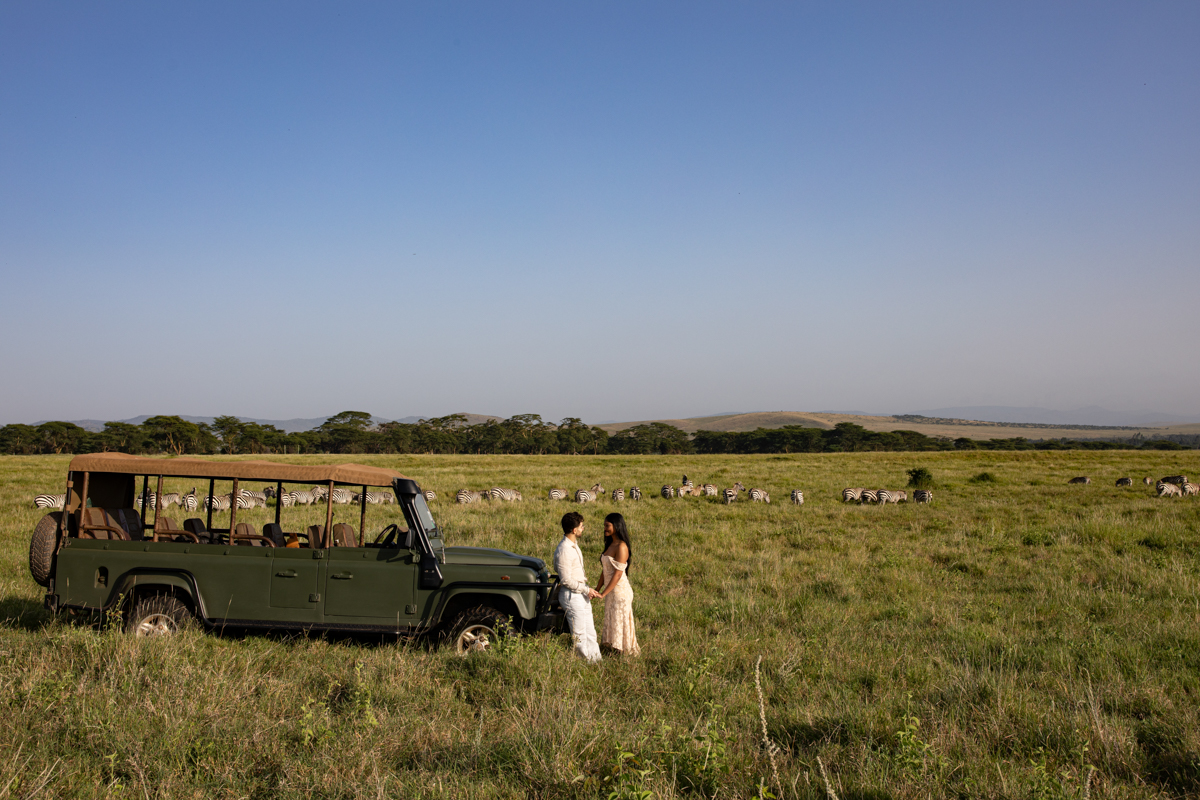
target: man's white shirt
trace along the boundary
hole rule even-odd
[[[562,585],[570,590],[587,598],[589,594],[590,588],[584,569],[582,552],[576,543],[564,535],[554,554],[554,562],[555,570],[558,574]]]

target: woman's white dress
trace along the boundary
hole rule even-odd
[[[621,580],[605,598],[604,619],[601,634],[601,644],[610,646],[625,655],[635,656],[640,654],[640,648],[637,641],[632,610],[633,592],[628,577],[623,574],[628,564],[617,562],[609,555],[602,555],[601,559],[603,570],[605,590],[610,585],[615,575],[621,573]]]

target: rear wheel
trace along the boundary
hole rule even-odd
[[[126,632],[138,638],[144,638],[173,635],[187,626],[192,619],[192,615],[187,605],[173,595],[155,595],[138,599],[126,623]]]
[[[48,587],[52,573],[54,555],[57,543],[58,529],[62,515],[61,510],[45,515],[38,523],[31,538],[29,557],[29,567],[32,576],[37,583],[44,587]]]
[[[511,622],[508,615],[491,607],[481,606],[461,612],[452,624],[447,638],[457,654],[465,656],[475,652],[483,652],[492,648],[503,638],[511,633]]]

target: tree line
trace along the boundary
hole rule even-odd
[[[190,422],[178,416],[152,416],[140,424],[108,422],[101,431],[90,431],[70,422],[46,422],[36,426],[17,424],[0,427],[0,454],[19,455],[118,452],[134,454],[443,454],[727,454],[901,451],[1108,449],[1188,449],[1187,444],[1166,439],[1088,440],[1010,438],[985,440],[936,438],[906,429],[879,433],[845,421],[828,430],[793,425],[742,432],[697,431],[694,435],[662,422],[644,423],[613,434],[570,417],[556,424],[531,413],[473,424],[461,413],[411,423],[388,422],[374,425],[368,412],[343,411],[308,432],[286,432],[272,425],[243,421],[233,416],[217,416],[211,424]]]

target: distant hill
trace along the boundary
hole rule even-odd
[[[920,416],[1007,423],[1030,424],[1109,426],[1132,426],[1136,427],[1200,423],[1200,416],[1184,416],[1151,411],[1123,412],[1092,406],[1070,411],[1064,411],[1035,407],[970,406],[935,409],[911,412]]]

